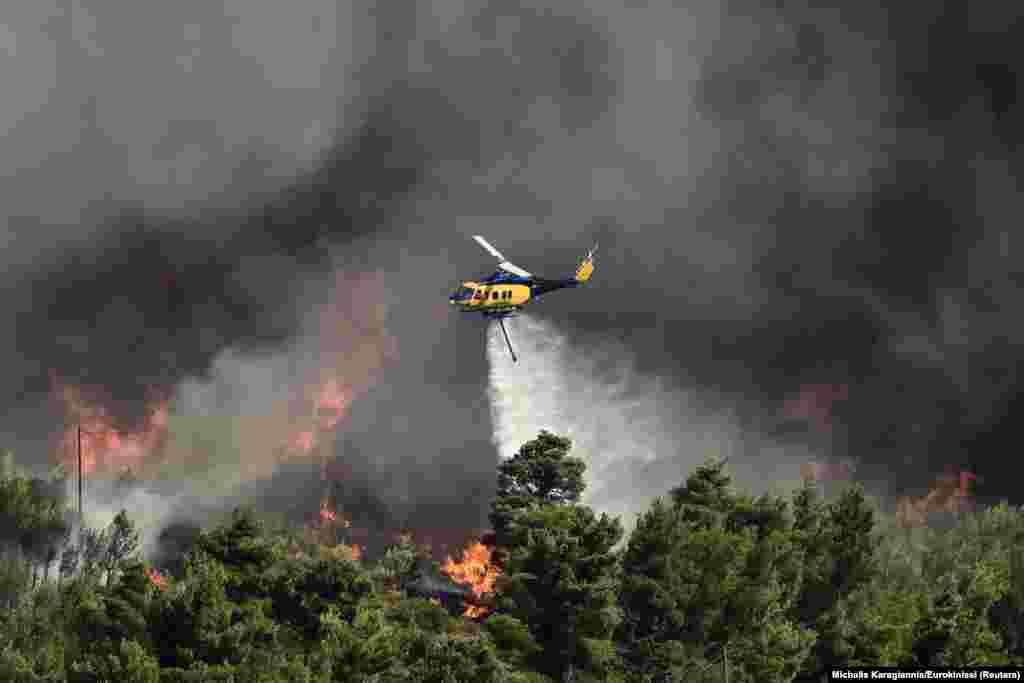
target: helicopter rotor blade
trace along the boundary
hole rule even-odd
[[[477,241],[482,247],[501,262],[506,261],[505,257],[494,247],[486,240],[482,236],[474,235],[473,239]]]
[[[524,278],[528,278],[532,277],[532,274],[518,266],[506,261],[499,264],[499,268],[513,274]]]
[[[528,278],[532,277],[532,274],[520,267],[506,260],[504,256],[483,237],[475,234],[473,237],[482,247],[499,260],[499,268],[505,271],[521,277]]]

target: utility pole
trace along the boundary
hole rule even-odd
[[[82,431],[80,423],[77,429],[77,453],[78,475],[78,503],[79,529],[79,535],[81,535],[81,531],[84,524],[83,507],[83,475],[82,452]]]
[[[727,654],[727,644],[723,642],[722,651],[723,675],[724,683],[728,683],[729,679],[728,657]]]

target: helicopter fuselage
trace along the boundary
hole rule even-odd
[[[519,312],[526,304],[544,294],[557,289],[578,286],[578,282],[574,279],[558,280],[549,280],[534,277],[528,278],[499,271],[492,276],[475,281],[467,281],[449,297],[449,303],[462,312],[479,313],[489,317],[507,317]]]

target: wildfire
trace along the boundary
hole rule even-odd
[[[387,306],[383,301],[388,297],[385,282],[381,276],[368,274],[356,276],[338,273],[329,302],[320,311],[320,340],[319,363],[303,381],[293,388],[295,398],[290,410],[294,433],[285,442],[285,454],[289,457],[305,457],[333,438],[355,397],[376,382],[381,371],[397,357],[396,342],[386,328]],[[330,448],[322,448],[326,455]]]
[[[800,469],[802,478],[811,481],[845,481],[851,479],[855,467],[848,462],[834,463],[829,463],[809,462],[801,465]]]
[[[129,430],[119,429],[106,404],[107,398],[100,389],[80,387],[62,382],[55,373],[51,373],[52,395],[66,426],[60,440],[58,459],[72,472],[77,468],[80,429],[82,470],[84,475],[97,475],[101,473],[111,475],[128,470],[135,472],[142,470],[151,455],[159,450],[166,442],[171,391],[151,388],[144,419]]]
[[[304,431],[296,435],[292,443],[295,448],[303,452],[308,452],[312,450],[316,443],[315,435],[310,431]]]
[[[461,562],[456,562],[449,557],[443,567],[443,571],[457,583],[468,585],[478,598],[487,593],[493,593],[495,581],[501,572],[491,562],[491,549],[478,542],[463,551]],[[488,608],[472,605],[466,605],[464,616],[471,618],[478,618],[484,616],[489,612]]]
[[[337,272],[321,294],[319,316],[307,319],[319,329],[309,329],[309,339],[304,336],[303,357],[289,357],[292,376],[283,378],[258,414],[238,416],[231,433],[231,447],[238,452],[243,480],[270,479],[278,469],[296,470],[320,465],[323,479],[330,481],[347,478],[342,468],[330,467],[336,451],[334,444],[346,427],[345,422],[353,403],[380,380],[382,374],[395,360],[395,340],[388,329],[388,303],[391,297],[387,279],[380,273]],[[205,438],[174,441],[187,449],[191,443],[221,442]]]
[[[168,586],[168,578],[154,568],[149,568],[146,570],[149,578],[154,585],[161,590],[167,590]]]
[[[298,418],[299,423],[305,423],[301,429],[291,437],[287,444],[287,450],[297,456],[307,456],[318,447],[325,437],[333,433],[346,413],[352,398],[351,390],[344,388],[337,380],[330,379],[312,389],[310,398],[300,401],[311,408],[307,414]]]
[[[819,430],[827,432],[831,429],[833,418],[833,404],[838,401],[848,400],[849,396],[848,385],[808,384],[801,386],[798,396],[785,402],[784,411],[787,417],[795,419],[805,419],[814,422]]]
[[[337,381],[331,380],[321,387],[317,399],[318,428],[324,432],[333,430],[345,413],[350,400],[349,395],[339,385]]]
[[[979,479],[976,474],[947,466],[945,473],[934,480],[927,495],[920,498],[905,496],[900,498],[897,502],[896,518],[899,525],[905,528],[922,527],[926,525],[930,514],[943,511],[958,514],[975,510],[975,503],[969,489],[970,481]]]
[[[467,605],[464,614],[465,617],[473,619],[481,618],[485,616],[489,613],[489,608],[478,606]]]

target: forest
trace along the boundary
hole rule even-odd
[[[230,682],[484,683],[728,681],[735,683],[827,680],[827,670],[844,665],[916,665],[949,666],[1024,664],[1024,510],[1004,504],[960,515],[944,528],[906,528],[854,483],[825,496],[810,480],[790,493],[753,496],[734,486],[726,463],[709,458],[645,511],[627,535],[624,523],[582,504],[586,464],[572,455],[570,439],[544,432],[497,466],[490,530],[459,559],[438,563],[409,534],[397,538],[377,557],[263,518],[254,508],[242,508],[202,530],[175,558],[144,558],[137,524],[123,511],[104,529],[77,528],[62,476],[32,477],[8,460],[0,473],[0,679],[17,683],[117,681],[121,683]]]

